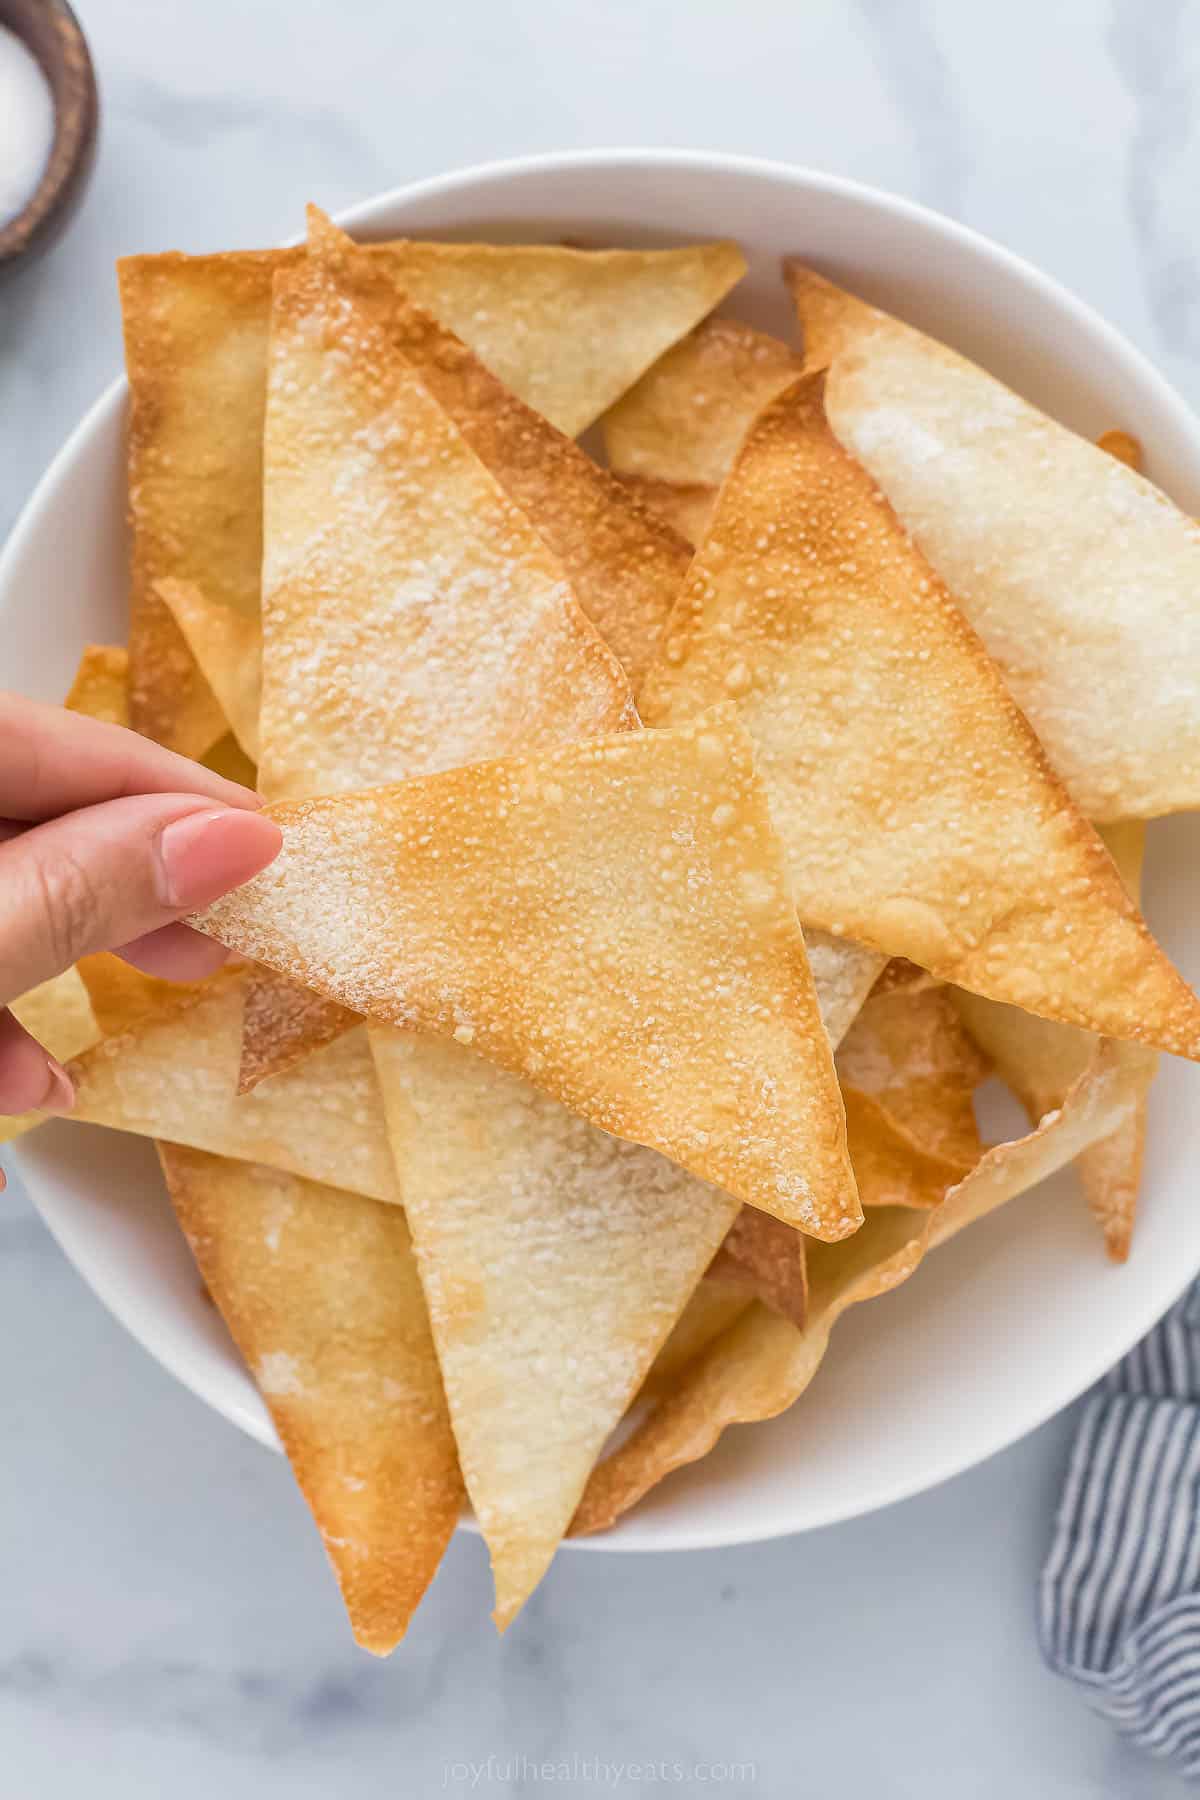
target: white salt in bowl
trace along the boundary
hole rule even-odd
[[[681,1549],[757,1540],[843,1520],[916,1493],[1000,1450],[1075,1398],[1146,1331],[1200,1267],[1200,1209],[1193,1194],[1200,1153],[1200,1073],[1168,1057],[1152,1097],[1144,1196],[1131,1260],[1120,1270],[1108,1264],[1070,1173],[1044,1184],[936,1253],[902,1289],[846,1316],[810,1392],[780,1420],[727,1432],[714,1454],[668,1481],[610,1534],[584,1542],[590,1549]],[[726,310],[784,336],[793,329],[777,266],[792,252],[970,355],[1056,417],[1089,436],[1120,425],[1143,440],[1149,474],[1187,510],[1200,514],[1200,425],[1153,367],[1085,304],[1000,247],[905,200],[811,171],[727,156],[669,151],[609,151],[540,157],[482,167],[399,190],[356,207],[340,221],[364,238],[407,234],[643,246],[730,235],[743,245],[751,270]],[[14,1158],[61,1247],[126,1328],[188,1387],[262,1444],[278,1448],[269,1417],[200,1283],[170,1211],[150,1145],[95,1128],[55,1123],[26,1140]],[[0,683],[52,701],[63,695],[83,644],[125,637],[124,381],[115,383],[80,424],[40,483],[0,560]],[[1200,974],[1200,827],[1183,817],[1150,828],[1145,910],[1167,949],[1194,982]]]

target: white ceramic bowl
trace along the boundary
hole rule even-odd
[[[787,1416],[726,1435],[714,1455],[671,1480],[595,1548],[664,1549],[750,1541],[842,1520],[922,1490],[1002,1448],[1070,1401],[1146,1331],[1200,1266],[1200,1209],[1193,1194],[1200,1141],[1200,1081],[1195,1070],[1167,1058],[1153,1097],[1142,1216],[1129,1265],[1110,1267],[1069,1175],[1044,1185],[936,1254],[903,1289],[844,1318],[815,1386]],[[814,172],[721,156],[651,151],[553,155],[472,170],[392,193],[356,208],[341,221],[365,237],[414,234],[648,245],[730,235],[742,242],[751,270],[728,310],[786,336],[792,325],[777,271],[780,255],[794,252],[968,353],[1063,421],[1087,434],[1122,425],[1143,439],[1149,472],[1184,508],[1200,513],[1200,425],[1151,366],[1087,306],[997,246],[911,203]],[[18,1163],[52,1231],[86,1279],[137,1339],[195,1392],[263,1444],[276,1444],[268,1416],[200,1286],[168,1207],[149,1146],[110,1132],[56,1123],[23,1144]],[[82,422],[41,482],[0,561],[0,683],[51,700],[63,695],[83,643],[125,636],[123,382],[116,383]],[[1187,975],[1200,977],[1200,828],[1180,818],[1151,829],[1146,905],[1150,920]]]

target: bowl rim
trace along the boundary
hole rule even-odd
[[[995,240],[918,202],[855,179],[773,159],[692,149],[616,147],[540,153],[474,164],[395,187],[339,210],[336,221],[350,232],[371,227],[387,212],[460,196],[467,189],[486,197],[486,190],[528,177],[591,170],[681,169],[704,175],[721,172],[759,177],[884,211],[925,233],[955,243],[984,265],[1000,268],[1051,307],[1073,317],[1084,327],[1102,356],[1123,367],[1134,383],[1151,397],[1161,417],[1193,445],[1200,465],[1200,419],[1146,354],[1068,287]],[[994,1457],[1054,1417],[1110,1369],[1181,1295],[1198,1271],[1185,1264],[1165,1303],[1159,1286],[1153,1312],[1114,1337],[1080,1380],[1077,1372],[1058,1386],[1048,1381],[1042,1397],[1017,1426],[1003,1429],[985,1452],[953,1445],[919,1472],[880,1486],[860,1501],[852,1495],[815,1517],[794,1523],[773,1519],[723,1520],[719,1526],[674,1524],[661,1540],[654,1528],[563,1540],[569,1547],[593,1551],[632,1552],[714,1548],[759,1542],[849,1521],[918,1495]],[[53,506],[56,490],[86,448],[95,430],[124,404],[128,383],[121,373],[99,394],[44,470],[0,550],[0,595],[5,591],[44,512]],[[15,1144],[12,1149],[35,1205],[72,1264],[127,1331],[186,1387],[241,1430],[278,1450],[233,1409],[214,1397],[183,1355],[165,1351],[124,1304],[119,1304],[42,1211],[36,1178]],[[473,1518],[464,1514],[461,1524],[477,1531]]]

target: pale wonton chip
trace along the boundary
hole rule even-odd
[[[405,241],[371,247],[404,292],[458,335],[509,388],[567,436],[575,437],[598,418],[669,348],[711,311],[745,274],[746,262],[735,243],[719,242],[668,250],[581,250],[555,245],[441,244]]]
[[[236,1093],[240,1056],[243,971],[228,971],[205,983],[177,990],[118,1034],[106,1038],[66,1065],[77,1092],[71,1118],[179,1143],[242,1160],[262,1162],[323,1183],[392,1202],[399,1198],[366,1033],[361,1028],[240,1098]]]
[[[160,1155],[174,1207],[207,1286],[263,1395],[338,1580],[357,1642],[375,1654],[387,1654],[398,1644],[433,1575],[460,1514],[462,1485],[426,1310],[402,1209],[349,1195],[271,1168],[163,1143]]]
[[[609,1136],[531,1086],[447,1041],[370,1027],[404,1205],[414,1241],[468,1492],[491,1555],[496,1589],[495,1623],[503,1631],[541,1578],[572,1517],[591,1469],[738,1212],[737,1203],[653,1152]]]
[[[1103,845],[1059,783],[984,649],[863,468],[839,445],[825,419],[819,375],[797,383],[762,413],[722,491],[710,535],[697,553],[669,629],[663,660],[646,681],[640,703],[649,724],[691,718],[721,698],[735,698],[756,745],[801,920],[895,956],[905,956],[946,980],[1040,1014],[1194,1056],[1200,1055],[1200,1004],[1155,943]]]
[[[752,1207],[743,1207],[735,1218],[707,1272],[706,1281],[739,1288],[749,1299],[758,1299],[799,1326],[804,1324],[807,1307],[807,1256],[805,1235],[769,1214]]]
[[[361,1023],[359,1014],[282,976],[273,970],[252,965],[247,972],[244,990],[243,1033],[237,1092],[248,1094],[263,1080],[290,1068]]]
[[[194,584],[166,578],[154,584],[155,595],[166,604],[244,753],[255,762],[259,755],[258,722],[261,685],[261,630],[258,620],[210,598]]]
[[[786,1409],[805,1391],[823,1359],[833,1325],[848,1306],[878,1296],[908,1278],[928,1250],[1065,1166],[1089,1145],[1109,1135],[1136,1111],[1140,1089],[1122,1058],[1121,1047],[1102,1043],[1057,1112],[1048,1116],[1026,1137],[993,1147],[937,1208],[925,1213],[890,1207],[869,1213],[862,1230],[839,1244],[808,1244],[809,1312],[803,1331],[757,1303],[703,1353],[664,1394],[654,1411],[593,1473],[572,1526],[572,1535],[606,1528],[670,1472],[708,1453],[726,1426],[771,1418]]]
[[[58,1061],[65,1063],[98,1040],[102,1028],[93,1013],[88,993],[76,969],[72,968],[31,990],[11,1002],[9,1008],[20,1024]],[[21,1115],[0,1115],[0,1144],[5,1143],[44,1123],[46,1115],[32,1110]]]
[[[605,416],[602,425],[608,463],[619,474],[696,487],[719,488],[753,420],[761,410],[804,371],[804,357],[782,341],[733,319],[709,318],[665,353]]]
[[[782,861],[748,739],[727,709],[680,730],[630,733],[532,757],[479,764],[367,792],[278,805],[270,810],[283,829],[284,849],[267,871],[192,921],[241,952],[382,1021],[451,1036],[541,1087],[606,1130],[661,1151],[694,1173],[814,1234],[840,1238],[861,1220],[846,1156],[842,1108]]]
[[[410,364],[500,486],[523,511],[561,563],[577,601],[623,665],[634,691],[658,650],[665,624],[690,558],[688,545],[566,436],[511,391],[452,332],[400,292],[374,253],[357,246],[316,208],[309,207],[309,247],[371,312],[375,321]]]
[[[987,1076],[991,1064],[964,1029],[952,996],[944,986],[921,986],[873,990],[838,1049],[837,1064],[840,1081],[875,1099],[922,1148],[960,1165],[963,1173],[977,1161],[982,1149],[973,1104],[974,1091]]]
[[[73,682],[64,702],[65,708],[99,720],[127,728],[130,723],[128,696],[128,651],[122,646],[89,645],[84,650]]]
[[[1038,1018],[955,989],[952,1000],[976,1042],[985,1050],[1034,1121],[1061,1104],[1066,1093],[1093,1054],[1097,1040],[1093,1034]],[[1131,1242],[1144,1151],[1147,1095],[1157,1069],[1157,1055],[1142,1045],[1122,1047],[1131,1073],[1140,1070],[1144,1089],[1138,1106],[1113,1135],[1089,1147],[1079,1158],[1080,1175],[1087,1200],[1102,1229],[1108,1251],[1115,1261],[1126,1260]],[[1136,897],[1140,887],[1145,828],[1139,820],[1100,828],[1130,893]]]
[[[833,431],[879,485],[978,631],[1056,770],[1087,817],[1102,820],[1157,814],[1200,806],[1200,528],[1131,467],[1049,419],[979,368],[933,340],[843,292],[795,263],[786,272],[803,329],[807,369],[829,368],[826,405]]]

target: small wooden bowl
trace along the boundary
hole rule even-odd
[[[55,130],[47,164],[40,183],[22,211],[0,227],[0,279],[32,260],[58,239],[83,197],[95,158],[99,115],[98,91],[91,57],[79,23],[66,0],[0,0],[0,23],[22,40],[37,60],[50,86],[55,109]]]

